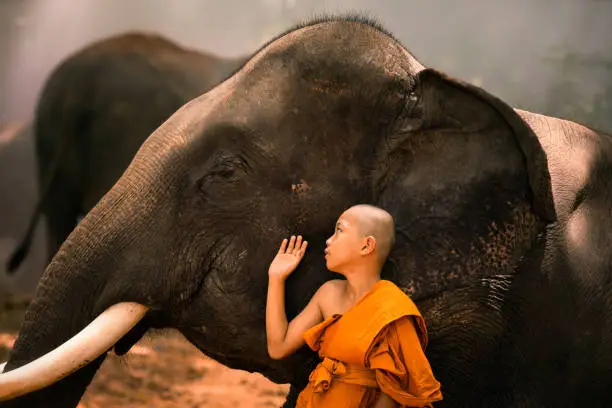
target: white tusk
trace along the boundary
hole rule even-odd
[[[0,375],[0,401],[11,399],[46,387],[75,372],[108,351],[114,344],[134,327],[145,315],[149,309],[145,306],[137,303],[126,302],[115,304],[107,309],[76,335],[58,347],[39,358],[23,366]]]

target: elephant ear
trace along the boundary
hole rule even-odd
[[[523,120],[514,109],[500,99],[478,87],[462,81],[454,79],[432,69],[428,69],[421,72],[422,81],[434,89],[438,88],[442,90],[446,87],[454,87],[459,91],[463,91],[468,99],[477,98],[472,103],[483,111],[492,110],[489,114],[484,116],[489,118],[490,126],[508,127],[511,131],[523,154],[532,195],[532,204],[535,212],[547,222],[556,222],[556,215],[552,193],[552,188],[546,155],[541,144],[534,131]]]
[[[500,99],[478,87],[462,81],[452,78],[432,69],[427,69],[421,72],[421,79],[427,88],[443,90],[447,87],[455,87],[458,91],[462,90],[466,93],[465,97],[470,98],[470,94],[482,103],[473,100],[474,105],[479,105],[479,109],[486,110],[493,110],[491,121],[498,120],[501,127],[506,126],[510,128],[525,158],[525,163],[532,192],[532,203],[536,213],[548,222],[555,222],[556,218],[550,177],[546,155],[541,144],[534,131],[523,120],[514,109]]]
[[[444,133],[447,138],[452,134],[480,133],[482,138],[498,137],[507,143],[508,154],[514,148],[519,148],[523,156],[531,191],[532,204],[535,212],[547,222],[556,222],[556,216],[546,155],[535,133],[511,107],[500,99],[480,88],[455,78],[450,77],[434,69],[427,68],[417,74],[419,104],[410,113],[401,126],[404,130],[391,136],[391,140],[387,140],[387,152],[404,143],[406,138],[418,133],[422,135],[434,133]],[[500,158],[493,155],[488,157],[492,161]],[[496,153],[505,153],[498,149]],[[499,144],[492,148],[500,148]],[[445,142],[437,139],[438,143]]]
[[[414,93],[393,129],[385,139],[378,158],[384,167],[379,177],[374,177],[376,202],[394,214],[399,235],[399,251],[410,254],[411,260],[400,260],[411,264],[400,267],[415,270],[427,270],[429,274],[442,273],[446,278],[421,275],[410,284],[432,285],[434,281],[444,286],[465,284],[464,278],[472,274],[507,273],[533,244],[545,223],[555,221],[556,217],[546,156],[536,135],[511,107],[478,87],[451,78],[432,69],[426,69],[418,73]]]

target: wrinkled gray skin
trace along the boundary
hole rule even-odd
[[[398,239],[383,273],[413,297],[428,322],[430,341],[427,353],[445,396],[439,407],[544,407],[611,406],[612,354],[612,287],[610,281],[611,139],[575,123],[515,110],[479,88],[425,68],[388,34],[356,19],[328,19],[310,23],[276,39],[261,50],[236,75],[181,108],[145,142],[122,177],[69,236],[45,272],[14,347],[7,370],[22,365],[64,342],[112,303],[136,300],[154,309],[145,321],[114,346],[122,354],[150,327],[176,327],[204,353],[231,367],[260,372],[275,381],[293,383],[287,406],[292,405],[317,357],[306,349],[280,362],[267,357],[264,324],[268,266],[283,236],[300,232],[311,242],[302,263],[286,284],[288,317],[294,317],[321,283],[334,277],[323,266],[324,239],[331,234],[336,217],[350,205],[363,202],[379,205],[395,215]],[[1,406],[22,407],[74,407],[104,358],[98,360],[54,386]]]
[[[7,272],[13,273],[27,255],[38,219],[44,214],[47,222],[47,238],[48,260],[52,258],[77,223],[78,218],[86,214],[115,183],[129,164],[140,146],[149,135],[185,103],[209,90],[244,64],[247,58],[226,59],[184,48],[158,35],[143,33],[126,33],[93,43],[63,61],[51,74],[42,91],[35,114],[35,137],[40,199],[23,240],[13,253],[7,265]]]

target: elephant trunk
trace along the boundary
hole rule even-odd
[[[59,347],[75,335],[93,320],[95,300],[103,290],[104,284],[99,274],[83,270],[79,254],[84,250],[78,247],[69,239],[47,268],[38,285],[36,297],[29,305],[9,359],[1,377],[10,375],[11,370],[24,366]],[[105,357],[105,355],[96,358],[89,364],[58,382],[48,387],[8,401],[0,403],[0,407],[76,407],[79,401]],[[3,386],[8,391],[9,384]]]
[[[35,299],[30,304],[5,369],[6,373],[31,362],[57,348],[72,338],[109,307],[124,302],[131,302],[144,306],[151,311],[151,316],[118,343],[116,350],[125,352],[161,314],[163,323],[155,322],[160,327],[169,326],[163,311],[177,309],[175,302],[185,290],[181,277],[163,269],[166,262],[177,263],[176,259],[160,259],[159,248],[152,243],[160,241],[158,237],[165,237],[179,212],[169,204],[179,185],[177,181],[184,155],[189,153],[183,135],[173,129],[183,129],[184,116],[194,115],[188,110],[199,109],[197,104],[188,103],[145,141],[122,176],[113,187],[83,219],[68,237],[44,272],[39,282]],[[85,366],[46,388],[0,403],[0,407],[76,407],[79,401],[105,357],[105,352]],[[167,124],[174,121],[179,124]],[[142,314],[143,308],[136,315]]]
[[[152,219],[157,197],[164,195],[155,191],[157,185],[151,177],[160,177],[152,170],[147,171],[146,167],[154,168],[160,165],[160,160],[137,160],[117,183],[87,215],[69,236],[44,272],[38,284],[36,296],[27,309],[19,334],[0,380],[0,395],[3,387],[7,395],[14,395],[15,388],[6,384],[15,383],[8,376],[12,370],[19,368],[58,348],[81,331],[105,310],[118,303],[131,302],[145,306],[133,313],[134,318],[115,335],[120,338],[135,325],[147,309],[159,309],[164,298],[155,291],[159,284],[145,274],[150,271],[150,265],[144,257],[137,258],[132,254],[143,252],[149,255],[143,242],[150,239],[150,234],[156,234]],[[93,360],[84,366],[78,362],[66,371],[66,366],[55,378],[65,377],[50,386],[4,402],[0,402],[0,407],[76,407],[79,401],[113,343],[101,342],[96,352],[85,357]],[[141,279],[133,275],[144,273]],[[74,369],[78,371],[64,376]]]

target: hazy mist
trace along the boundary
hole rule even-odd
[[[530,110],[553,110],[545,113],[568,116],[568,109],[555,107],[560,104],[590,104],[597,95],[612,87],[612,2],[603,0],[462,0],[420,0],[337,0],[333,1],[317,0],[183,0],[179,2],[160,0],[81,0],[77,2],[38,0],[0,0],[0,120],[29,118],[43,82],[51,69],[69,54],[97,39],[129,30],[156,31],[184,45],[226,56],[249,54],[276,33],[314,14],[355,11],[364,12],[376,18],[425,64],[480,85],[513,105]],[[589,116],[590,124],[612,130],[612,125],[609,113],[607,119]],[[565,82],[578,90],[567,93],[568,102],[553,88],[562,86]]]

